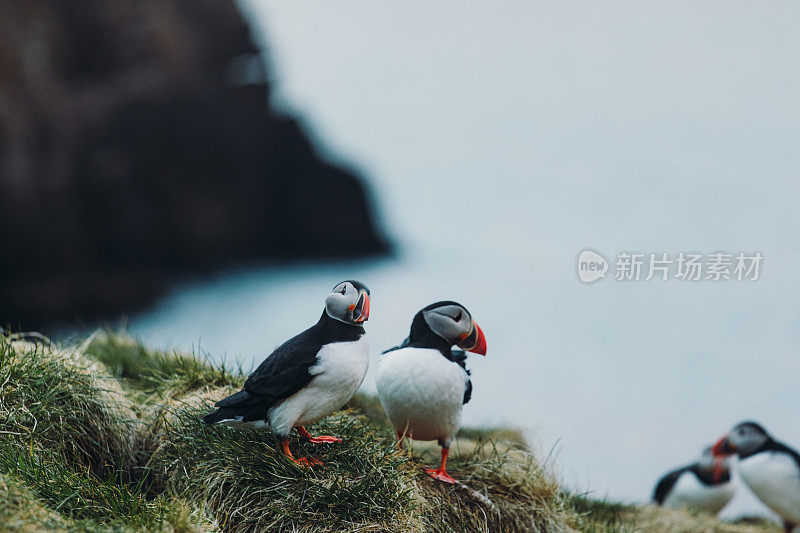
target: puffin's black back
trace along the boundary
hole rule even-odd
[[[432,330],[425,320],[423,313],[437,307],[448,305],[464,306],[454,301],[441,301],[429,305],[418,312],[412,320],[409,336],[399,345],[383,351],[383,354],[396,350],[409,347],[429,349],[436,349],[446,358],[462,367],[469,377],[471,371],[466,368],[466,353],[461,350],[452,350],[452,345]],[[463,405],[471,399],[472,389],[472,382],[468,379],[463,399]]]
[[[675,470],[668,473],[661,478],[657,484],[653,496],[653,501],[660,505],[662,504],[671,490],[674,486],[681,475],[689,470],[689,465]]]
[[[677,469],[667,474],[661,478],[656,486],[652,500],[659,504],[663,504],[663,502],[681,475],[687,472],[691,472],[698,480],[701,483],[706,486],[712,486],[729,482],[730,480],[730,471],[726,469],[725,474],[717,480],[714,479],[712,474],[700,467],[699,463],[693,463],[693,464]]]
[[[800,453],[788,446],[771,438],[769,438],[767,442],[757,451],[744,456],[740,456],[740,460],[764,451],[783,453],[790,455],[800,470]]]
[[[308,369],[317,363],[317,354],[324,345],[336,342],[357,341],[365,332],[363,326],[346,324],[330,317],[325,311],[315,325],[287,341],[272,352],[247,379],[242,390],[216,403],[219,409],[203,418],[206,423],[214,423],[239,416],[245,421],[264,419],[267,415],[267,411],[279,401],[292,395],[307,385],[313,379]]]

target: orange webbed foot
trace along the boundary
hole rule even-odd
[[[281,447],[283,455],[297,465],[305,467],[318,466],[323,466],[323,463],[319,460],[315,458],[311,458],[305,457],[295,458],[292,454],[289,448],[288,440],[283,440],[281,443]]]
[[[426,473],[428,473],[433,478],[446,483],[453,484],[457,484],[456,480],[449,475],[444,469],[426,469]]]
[[[302,439],[312,444],[324,444],[337,443],[342,441],[342,439],[337,437],[331,436],[324,436],[313,437],[303,426],[299,426],[295,428]]]
[[[320,460],[313,457],[302,457],[298,458],[291,458],[294,463],[301,466],[308,468],[318,466],[323,466],[323,464]]]
[[[332,436],[323,435],[323,436],[312,437],[308,439],[308,442],[314,444],[329,444],[342,442],[342,439],[338,437]]]
[[[456,484],[458,482],[453,478],[447,474],[446,469],[446,464],[449,452],[449,448],[443,447],[441,453],[441,466],[437,469],[426,469],[426,472],[433,478],[446,483],[452,484]]]

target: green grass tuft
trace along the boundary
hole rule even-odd
[[[137,467],[139,456],[134,446],[142,425],[119,383],[109,376],[105,368],[83,354],[81,349],[55,350],[44,344],[15,341],[0,335],[0,381],[3,385],[0,405],[0,475],[14,486],[21,487],[73,528],[90,529],[154,529],[170,520],[185,530],[189,522],[180,517],[188,514],[178,503],[150,497],[146,488],[149,476]]]
[[[169,491],[205,510],[209,517],[233,530],[248,529],[262,530],[270,528],[304,530],[307,523],[311,529],[350,530],[366,523],[385,523],[412,506],[411,489],[406,478],[410,468],[408,459],[393,453],[391,444],[378,435],[365,418],[344,412],[331,417],[313,429],[341,436],[346,440],[338,445],[315,446],[293,441],[292,447],[296,456],[316,456],[324,462],[324,467],[309,469],[297,467],[279,454],[275,438],[263,431],[206,426],[198,419],[206,410],[186,409],[175,416],[165,426],[163,441],[154,454],[151,466]]]
[[[118,459],[131,453],[130,429],[136,424],[135,415],[117,382],[104,374],[105,369],[85,358],[77,350],[53,351],[41,345],[24,342],[12,342],[0,335],[0,381],[3,385],[0,400],[0,425],[3,429],[2,442],[7,446],[21,447],[31,450],[42,450],[62,456],[69,463],[98,472],[115,467]]]
[[[438,464],[439,450],[435,443],[414,443],[401,452],[396,446],[394,433],[376,397],[358,395],[347,408],[308,428],[314,434],[333,434],[345,439],[341,444],[314,446],[293,439],[291,447],[296,456],[317,456],[325,466],[309,469],[294,465],[279,453],[276,439],[265,431],[203,425],[201,418],[217,400],[238,389],[244,380],[241,370],[214,365],[203,358],[149,350],[128,336],[101,331],[79,346],[59,348],[47,343],[24,342],[0,333],[0,531],[390,531],[578,531],[603,532],[703,530],[736,533],[771,531],[770,526],[724,524],[709,517],[654,508],[619,505],[565,494],[550,466],[538,459],[520,432],[508,428],[462,429],[451,451],[448,471],[462,483],[451,487],[427,477],[424,468]]]
[[[210,364],[209,360],[175,353],[166,353],[149,350],[133,338],[123,335],[116,335],[108,331],[93,335],[86,349],[87,353],[107,367],[112,375],[120,380],[125,387],[158,395],[162,398],[178,396],[186,392],[204,388],[216,388],[231,384],[241,384],[243,380],[241,367],[237,366],[233,372],[224,365]]]

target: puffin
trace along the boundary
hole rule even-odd
[[[204,423],[267,428],[277,436],[283,454],[294,463],[305,466],[322,465],[316,458],[294,458],[288,446],[291,429],[296,429],[301,438],[313,444],[341,442],[340,438],[328,435],[312,437],[304,427],[334,412],[346,404],[358,390],[367,372],[370,355],[364,327],[370,313],[370,291],[362,282],[347,280],[337,284],[325,300],[325,308],[316,324],[282,344],[269,355],[246,380],[242,390],[221,400],[214,405],[218,408],[204,417]]]
[[[658,481],[653,494],[653,501],[657,504],[669,509],[688,508],[703,511],[716,515],[732,498],[735,492],[734,486],[731,480],[729,457],[713,456],[711,445],[705,449],[700,457],[696,462],[669,472]]]
[[[738,472],[743,481],[760,500],[783,519],[786,533],[793,531],[800,523],[800,454],[788,446],[773,439],[769,433],[758,423],[751,421],[746,421],[738,424],[714,445],[713,452],[716,456],[738,455]]]
[[[437,440],[441,448],[441,463],[438,469],[425,469],[430,476],[445,483],[457,483],[445,470],[450,445],[460,426],[462,407],[471,399],[472,387],[464,350],[486,356],[487,345],[484,334],[465,307],[455,301],[440,301],[423,308],[413,317],[409,335],[400,345],[384,351],[378,365],[376,381],[378,395],[385,412],[395,428],[400,449],[404,436],[417,440]],[[452,350],[456,345],[463,350]]]

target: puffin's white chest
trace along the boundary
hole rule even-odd
[[[270,425],[275,433],[286,434],[294,427],[313,423],[341,408],[356,393],[366,374],[369,363],[369,347],[365,334],[358,341],[333,343],[323,346],[317,355],[317,363],[308,369],[312,377],[311,383],[282,402],[270,411],[269,416]]]
[[[704,484],[699,481],[693,472],[683,472],[663,502],[664,507],[673,509],[682,508],[690,508],[716,514],[730,501],[734,494],[734,488],[731,482],[710,486]]]
[[[455,436],[460,425],[463,398],[468,377],[463,368],[446,358],[435,349],[404,348],[389,352],[381,357],[376,378],[379,397],[388,417],[398,431],[418,440],[441,440],[447,443]]]
[[[792,457],[786,453],[765,451],[740,460],[738,464],[738,470],[743,481],[761,501],[783,518],[794,523],[800,523],[800,469]]]

